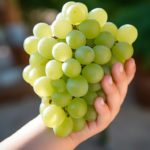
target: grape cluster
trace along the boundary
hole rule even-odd
[[[35,92],[42,100],[40,106],[40,113],[44,122],[47,127],[53,128],[54,133],[58,136],[63,137],[67,136],[72,132],[77,132],[83,129],[87,121],[94,121],[98,117],[94,106],[94,102],[97,97],[100,96],[106,99],[105,94],[100,84],[100,82],[103,78],[105,74],[111,74],[111,66],[117,62],[121,62],[122,64],[133,55],[133,50],[132,43],[137,39],[137,31],[134,26],[127,24],[122,26],[118,29],[116,25],[111,22],[107,22],[107,14],[105,10],[101,8],[92,9],[89,13],[87,7],[83,3],[75,2],[68,2],[62,7],[62,12],[58,14],[55,21],[50,25],[43,23],[38,23],[33,29],[33,35],[25,39],[24,46],[25,51],[30,55],[29,64],[23,71],[23,77],[25,81],[32,85]]]

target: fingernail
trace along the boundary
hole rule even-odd
[[[120,62],[118,65],[118,68],[121,73],[122,71],[123,73],[123,66]]]
[[[104,101],[102,97],[99,97],[99,101],[100,105],[104,105]]]
[[[113,82],[112,81],[112,77],[110,76],[108,76],[108,82],[111,86]]]

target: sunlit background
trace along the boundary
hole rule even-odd
[[[136,59],[137,67],[137,71],[136,76],[130,87],[124,104],[119,115],[118,116],[108,129],[82,144],[77,147],[77,150],[142,150],[150,150],[150,1],[148,0],[82,0],[77,0],[86,4],[90,10],[97,7],[103,7],[108,13],[108,20],[114,22],[119,28],[119,26],[127,23],[132,24],[137,27],[139,34],[138,38],[134,45],[135,51],[134,58]],[[22,70],[24,66],[28,64],[28,57],[25,53],[22,47],[23,41],[27,36],[32,35],[32,27],[38,22],[46,22],[50,24],[52,23],[62,6],[68,0],[0,0],[0,141],[1,141],[13,133],[28,121],[37,116],[39,112],[38,110],[40,99],[33,93],[32,88],[23,81],[22,76]]]

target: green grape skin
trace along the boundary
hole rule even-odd
[[[33,32],[34,36],[41,38],[46,37],[52,37],[52,33],[51,26],[45,23],[39,23],[35,25],[33,29]]]
[[[99,90],[101,91],[97,91],[98,96],[103,98],[105,102],[106,100],[106,96],[103,90]]]
[[[72,78],[75,77],[76,77],[80,74],[81,70],[81,65],[80,64],[76,59],[72,58],[67,60],[62,64],[62,69],[65,75]]]
[[[106,64],[102,66],[103,70],[104,70],[104,74],[107,75],[111,75],[111,69],[109,64]]]
[[[57,14],[56,19],[57,20],[65,20],[64,16],[65,15],[61,12]]]
[[[95,53],[95,57],[94,62],[98,64],[103,65],[109,62],[111,58],[111,52],[109,48],[105,46],[101,45],[98,45],[93,48],[93,49]]]
[[[22,76],[25,82],[26,81],[28,83],[30,83],[29,76],[30,71],[34,68],[30,65],[29,65],[25,67],[22,73]]]
[[[67,46],[67,44],[63,42],[60,42],[58,43],[53,47],[52,52],[53,57],[57,60],[63,62],[70,58],[72,58],[72,50],[69,46],[68,44]]]
[[[96,83],[101,81],[104,75],[104,72],[101,66],[97,64],[91,63],[93,64],[90,64],[84,67],[82,71],[83,78],[84,76],[85,78],[88,82],[89,83]]]
[[[88,122],[95,121],[97,118],[97,113],[94,107],[92,106],[88,106],[86,115],[84,116],[85,120],[90,121]]]
[[[88,83],[86,79],[82,76],[80,76],[73,78],[69,78],[67,81],[67,85],[66,86],[68,91],[72,96],[77,97],[81,97],[85,95],[87,93],[88,89]]]
[[[110,66],[111,67],[116,63],[120,62],[112,55],[112,56],[109,62],[108,63]]]
[[[73,124],[73,130],[74,132],[78,132],[82,130],[85,126],[86,122],[84,118],[80,118],[78,119],[72,118]]]
[[[48,59],[53,59],[52,53],[52,49],[55,44],[59,42],[55,39],[53,38],[45,37],[47,38],[43,38],[39,41],[38,46],[38,51],[40,55]]]
[[[126,24],[122,26],[118,29],[117,36],[117,40],[120,42],[126,42],[130,44],[132,44],[137,38],[138,34],[137,30],[134,26],[129,24]]]
[[[42,97],[41,102],[42,103],[46,105],[50,105],[51,103],[51,97]]]
[[[101,28],[102,27],[103,27],[106,22],[108,17],[106,11],[104,9],[100,8],[96,8],[92,10],[89,12],[88,18],[94,19],[97,20]]]
[[[53,128],[59,126],[65,119],[66,115],[63,109],[60,107],[53,104],[49,105],[51,106],[46,107],[42,113],[42,118],[44,122],[44,124],[48,127]]]
[[[32,36],[29,37],[24,40],[24,42],[23,46],[26,53],[30,55],[34,53],[38,50],[38,46],[39,38]]]
[[[89,90],[85,96],[83,97],[88,105],[94,105],[94,103],[96,99],[98,96],[96,92],[92,91]]]
[[[62,78],[60,79],[63,79],[66,83],[68,79],[68,77],[67,76],[63,74]]]
[[[60,79],[56,80],[52,80],[51,83],[55,91],[60,92],[64,92],[66,89],[66,84],[64,80],[63,79]]]
[[[115,40],[111,32],[105,31],[101,32],[100,33],[95,39],[94,43],[97,45],[103,45],[109,48],[113,48],[112,47],[114,44]]]
[[[121,62],[124,62],[128,59],[132,57],[134,49],[133,51],[133,49],[132,45],[129,44],[125,42],[119,42],[115,44],[112,49],[112,53],[115,58]]]
[[[41,103],[39,109],[40,114],[44,113],[43,112],[50,104]]]
[[[65,39],[68,33],[72,31],[72,26],[70,22],[66,20],[55,20],[52,24],[52,29],[53,35],[60,39]]]
[[[53,87],[52,87],[50,78],[46,77],[41,77],[37,79],[34,83],[33,88],[36,94],[41,97],[47,97],[52,96],[52,95],[54,91]]]
[[[69,32],[66,38],[66,41],[69,46],[73,49],[76,49],[80,47],[85,45],[86,43],[86,38],[83,33],[77,30],[71,30],[73,31]]]
[[[69,104],[67,109],[68,111],[68,112],[72,118],[81,118],[86,114],[87,110],[87,105],[84,99],[82,98],[74,98]]]
[[[75,57],[81,64],[85,65],[89,64],[93,61],[95,57],[95,53],[94,53],[93,49],[88,46],[83,46],[79,48],[75,51]]]
[[[59,137],[66,137],[70,135],[72,131],[73,127],[73,122],[71,117],[65,117],[65,120],[62,122],[63,123],[58,126],[53,128],[54,134]]]
[[[95,92],[101,89],[102,88],[100,83],[98,82],[99,83],[89,84],[89,90]]]
[[[78,26],[78,27],[81,32],[85,35],[87,39],[92,39],[96,37],[96,35],[97,37],[100,31],[100,27],[99,24],[96,20],[92,19],[88,19],[84,21]]]
[[[62,77],[63,73],[62,68],[62,63],[56,60],[50,60],[46,65],[45,72],[46,70],[46,75],[52,80],[56,80]]]
[[[49,60],[43,57],[37,52],[33,53],[35,54],[30,55],[29,61],[30,65],[32,65],[34,67],[41,67],[45,66],[48,61]]]
[[[60,106],[60,107],[64,107],[68,105],[70,102],[72,98],[72,96],[66,91],[62,92],[54,92],[52,96],[52,100],[54,104]]]

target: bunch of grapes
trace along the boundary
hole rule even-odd
[[[111,74],[111,66],[117,62],[121,62],[122,64],[133,55],[133,50],[132,43],[137,39],[137,29],[133,26],[128,24],[121,26],[118,30],[115,24],[111,22],[107,22],[107,14],[105,10],[101,8],[92,9],[89,13],[87,7],[83,3],[75,2],[68,2],[62,7],[62,12],[58,14],[55,21],[50,25],[43,23],[37,23],[33,29],[33,35],[25,39],[24,46],[25,51],[30,55],[29,64],[23,71],[23,79],[32,86],[36,94],[41,98],[40,113],[46,126],[52,128],[54,132],[57,136],[64,137],[68,136],[72,132],[77,132],[82,130],[87,122],[96,120],[97,114],[94,105],[95,99],[100,96],[106,99],[105,94],[100,84],[100,82],[103,78],[105,74]]]

